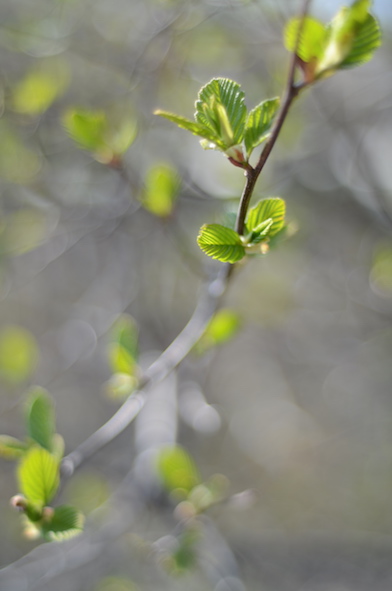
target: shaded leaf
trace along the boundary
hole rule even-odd
[[[30,393],[27,403],[27,431],[29,436],[42,447],[52,452],[53,442],[53,438],[55,431],[55,418],[53,402],[48,392],[42,388],[36,387]]]
[[[231,229],[217,224],[208,224],[201,227],[197,240],[199,246],[204,253],[213,258],[225,262],[235,263],[244,257],[245,251],[238,233]]]
[[[268,237],[272,237],[282,229],[284,225],[285,211],[286,209],[284,200],[280,198],[270,198],[259,201],[257,205],[249,210],[247,218],[247,225],[249,232],[260,231],[260,225],[271,218],[273,222],[268,231]]]
[[[196,108],[195,119],[199,124],[212,130],[216,136],[223,144],[225,149],[238,144],[242,141],[244,132],[247,110],[244,101],[245,96],[239,84],[229,79],[221,78],[214,78],[200,90],[198,99],[196,103]]]
[[[55,508],[52,517],[46,521],[44,519],[41,529],[42,533],[46,539],[54,541],[62,541],[78,535],[83,530],[84,520],[82,513],[72,506],[68,505],[62,505]]]
[[[244,138],[245,145],[248,156],[251,154],[252,150],[268,137],[269,132],[280,104],[280,100],[278,96],[276,98],[265,100],[249,112],[249,113],[246,123]]]
[[[174,169],[168,165],[164,164],[159,164],[150,168],[147,173],[145,179],[145,187],[141,197],[141,202],[146,209],[155,215],[162,217],[167,217],[172,213],[173,207],[178,194],[180,183],[178,175]]]
[[[59,483],[59,461],[45,449],[41,448],[33,448],[23,457],[18,468],[18,478],[20,489],[27,499],[33,503],[42,506],[47,505],[56,493]]]
[[[25,453],[28,448],[27,444],[13,437],[6,435],[0,435],[0,456],[5,459],[10,460],[18,459]]]
[[[194,461],[186,451],[181,447],[179,445],[164,447],[158,452],[157,461],[157,471],[164,487],[170,492],[180,489],[188,493],[200,482],[200,477]]]

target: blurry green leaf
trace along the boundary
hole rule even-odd
[[[35,368],[38,360],[38,348],[35,340],[32,334],[23,328],[16,326],[7,326],[0,333],[0,377],[11,384],[18,384],[28,379]]]
[[[247,226],[249,232],[255,232],[255,234],[262,232],[263,230],[262,224],[270,219],[274,220],[268,231],[268,237],[272,237],[280,231],[284,227],[285,209],[285,203],[283,199],[279,198],[269,198],[259,201],[257,205],[249,210],[246,222]]]
[[[179,188],[179,178],[175,170],[171,167],[165,164],[159,164],[150,168],[147,172],[145,179],[145,186],[141,198],[141,202],[146,209],[158,217],[168,217],[172,212]]]
[[[130,580],[122,577],[116,577],[106,577],[100,581],[94,591],[137,591],[138,587]]]
[[[321,75],[337,68],[343,67],[343,68],[355,66],[370,60],[375,50],[381,44],[381,34],[376,20],[368,13],[371,3],[369,0],[358,0],[349,7],[343,7],[329,24],[327,28],[327,40],[324,51],[316,70],[316,74]]]
[[[124,314],[117,319],[111,330],[110,337],[109,352],[109,361],[110,367],[113,373],[120,373],[134,376],[137,369],[138,349],[138,330],[134,319],[128,315]]]
[[[51,451],[52,455],[60,461],[63,457],[64,454],[65,444],[63,437],[59,434],[55,432],[52,438],[52,447]]]
[[[107,501],[110,494],[109,484],[102,474],[92,471],[85,473],[83,470],[83,473],[77,473],[66,483],[66,498],[81,510],[85,514],[90,513]]]
[[[37,152],[31,149],[26,145],[26,141],[17,134],[3,118],[0,122],[0,177],[8,182],[19,183],[25,183],[31,180],[39,171],[41,164],[41,160]]]
[[[10,460],[18,459],[25,453],[27,449],[27,445],[23,442],[13,437],[6,435],[0,435],[0,456],[5,459]]]
[[[47,237],[48,230],[47,225],[47,220],[44,214],[40,210],[29,208],[23,208],[10,213],[6,216],[4,230],[2,240],[3,244],[2,248],[5,253],[15,255],[21,255],[34,249],[44,242]]]
[[[203,353],[212,347],[220,345],[227,342],[236,335],[240,327],[240,319],[237,313],[230,309],[226,308],[218,311],[211,319],[204,333],[196,346],[196,352],[200,354]]]
[[[108,397],[109,398],[116,401],[124,399],[131,395],[137,388],[138,384],[138,380],[135,376],[124,373],[118,373],[113,374],[110,379],[106,382],[105,387],[105,391]]]
[[[382,244],[378,246],[374,255],[371,269],[370,280],[373,287],[384,296],[392,296],[392,245],[386,244]]]
[[[325,25],[321,22],[311,17],[306,17],[304,21],[302,30],[296,54],[305,62],[309,62],[313,59],[321,56],[324,50],[327,33]],[[286,25],[284,32],[284,43],[287,50],[291,52],[295,52],[299,28],[302,22],[302,18],[294,17]]]
[[[158,474],[164,487],[170,492],[180,489],[188,493],[200,482],[200,477],[198,471],[194,462],[188,453],[181,446],[168,446],[161,449],[158,454],[157,461],[157,466]]]
[[[135,140],[137,133],[137,125],[136,121],[133,117],[129,116],[127,118],[123,118],[109,126],[109,128],[107,132],[106,143],[112,150],[114,155],[121,155],[125,153]]]
[[[81,533],[84,523],[84,517],[77,509],[69,505],[63,505],[55,508],[53,514],[50,519],[44,520],[41,526],[42,533],[45,538],[52,541],[63,541]]]
[[[28,436],[41,446],[49,451],[52,451],[53,443],[53,438],[55,430],[55,418],[53,402],[48,392],[42,388],[36,387],[30,393],[27,403],[27,428]]]
[[[275,98],[269,99],[262,102],[252,110],[249,113],[246,123],[244,138],[245,145],[248,156],[251,154],[252,150],[265,140],[268,136],[271,127],[275,116],[279,107],[280,101],[279,97]]]
[[[74,108],[67,111],[63,117],[63,124],[71,138],[83,148],[93,152],[99,152],[105,149],[104,140],[104,135],[107,129],[107,118],[105,113],[100,110],[94,110],[78,109]]]
[[[243,138],[247,111],[244,101],[245,96],[239,84],[229,79],[221,78],[214,78],[200,90],[196,106],[195,118],[198,123],[212,130],[216,137],[223,145],[225,150],[231,146],[240,144]]]
[[[41,448],[32,448],[22,459],[18,468],[18,478],[20,489],[30,502],[42,506],[47,505],[56,493],[59,483],[59,461],[45,449]]]
[[[41,63],[38,67],[34,67],[14,88],[12,99],[12,105],[14,110],[20,113],[35,115],[42,113],[47,110],[56,99],[59,96],[63,93],[67,85],[69,78],[69,74],[67,66],[63,61],[56,60],[56,61],[45,62]]]
[[[178,547],[172,556],[173,560],[174,574],[180,574],[188,571],[196,565],[197,561],[197,545],[200,539],[200,532],[194,528],[186,528],[178,538]]]
[[[339,68],[343,69],[360,65],[370,60],[373,56],[374,51],[381,45],[381,31],[378,22],[373,16],[369,14],[366,19],[359,28],[355,36],[352,47],[347,56],[342,63],[340,63]]]
[[[197,241],[199,246],[204,253],[213,258],[225,262],[235,263],[245,256],[245,251],[238,233],[231,229],[217,224],[209,224],[201,226]]]

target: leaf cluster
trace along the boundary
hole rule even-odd
[[[56,433],[54,405],[51,397],[46,390],[36,387],[29,394],[26,405],[26,422],[27,436],[25,442],[6,435],[0,435],[0,455],[6,459],[13,459],[18,461],[17,468],[17,477],[19,488],[22,494],[18,494],[11,499],[11,504],[17,509],[22,512],[25,524],[25,534],[29,537],[42,537],[47,540],[59,540],[68,538],[80,532],[83,526],[83,516],[76,508],[66,505],[62,505],[55,508],[48,506],[58,491],[60,480],[59,469],[64,447],[63,437]]]
[[[343,7],[329,23],[325,24],[314,18],[307,16],[303,23],[301,18],[293,18],[287,23],[284,33],[284,40],[286,48],[291,52],[296,51],[298,62],[303,71],[306,84],[332,74],[338,70],[354,67],[365,63],[371,59],[375,51],[381,45],[381,33],[379,25],[375,18],[369,11],[372,4],[371,0],[357,0],[349,7]]]
[[[213,258],[224,262],[233,263],[237,262],[250,254],[267,254],[271,238],[275,237],[285,228],[285,203],[283,199],[275,197],[259,201],[256,206],[249,210],[246,220],[244,235],[239,235],[234,229],[218,224],[206,224],[201,227],[197,240],[199,246],[204,253]]]
[[[248,113],[245,103],[245,95],[238,83],[226,78],[214,78],[199,90],[194,117],[194,121],[166,111],[158,110],[154,113],[171,121],[179,126],[202,138],[200,143],[204,149],[213,149],[221,151],[238,165],[245,167],[253,150],[265,140],[268,136],[281,100],[277,97],[263,101]]]

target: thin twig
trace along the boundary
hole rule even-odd
[[[293,101],[307,84],[302,83],[298,85],[295,84],[295,79],[297,55],[297,50],[305,19],[309,9],[311,0],[305,0],[301,14],[301,21],[299,26],[294,50],[291,57],[288,76],[281,107],[272,129],[269,137],[265,144],[260,156],[259,160],[255,168],[249,168],[245,173],[247,180],[241,198],[236,224],[236,231],[242,235],[245,227],[245,220],[250,201],[258,178],[264,167],[279,135]]]

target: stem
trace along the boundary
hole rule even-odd
[[[250,201],[258,178],[264,167],[274,146],[279,135],[293,101],[297,97],[299,93],[306,85],[307,83],[295,84],[296,61],[297,57],[297,50],[304,23],[310,4],[311,0],[305,0],[300,18],[301,18],[301,23],[298,29],[297,37],[295,47],[291,57],[288,76],[281,107],[270,134],[269,138],[265,144],[255,168],[251,168],[246,171],[247,180],[241,198],[236,223],[236,230],[240,235],[244,235],[245,220]]]

